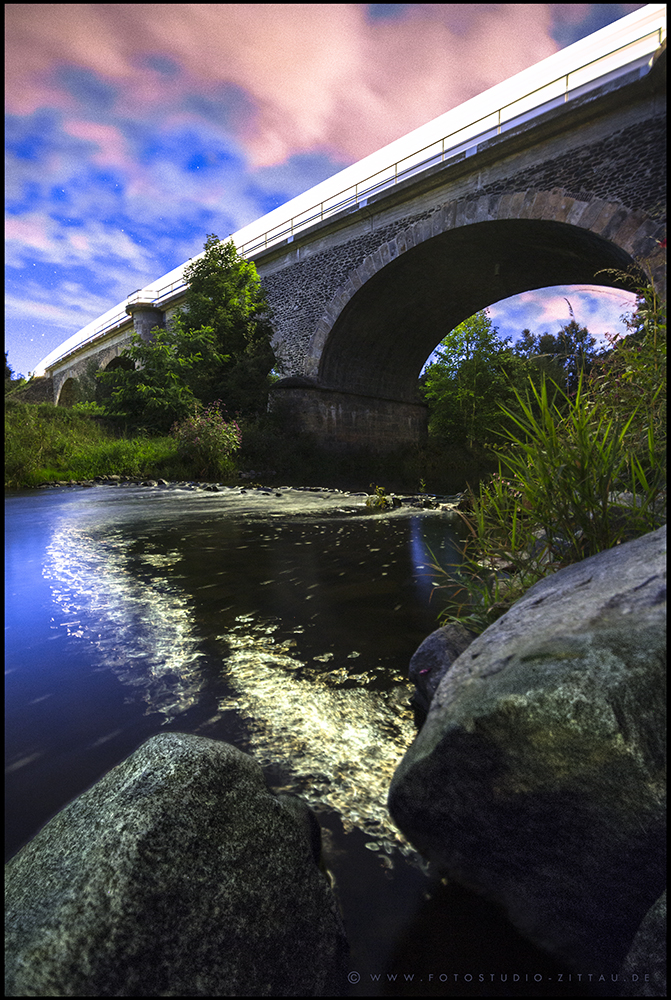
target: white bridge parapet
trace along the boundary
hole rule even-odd
[[[251,258],[271,247],[291,243],[297,234],[346,212],[365,206],[371,197],[460,155],[473,155],[484,142],[625,75],[646,75],[650,68],[652,56],[666,38],[666,4],[649,4],[567,47],[355,163],[230,236],[239,252]],[[72,353],[128,325],[130,309],[142,305],[163,310],[179,303],[185,294],[184,270],[191,261],[187,261],[83,327],[38,364],[34,373],[53,375],[59,364]]]

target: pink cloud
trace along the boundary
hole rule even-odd
[[[117,127],[90,121],[76,119],[67,121],[64,125],[64,129],[68,134],[96,145],[98,151],[90,158],[95,162],[108,165],[115,164],[126,168],[130,165],[126,149],[126,143],[122,132]]]
[[[20,217],[12,216],[7,217],[5,223],[5,238],[7,243],[16,242],[36,250],[49,250],[51,243],[47,230],[47,223],[44,217],[36,215],[25,215]]]
[[[577,24],[582,22],[590,13],[591,4],[551,4],[553,15],[557,21],[572,24]],[[625,5],[634,7],[637,5]]]
[[[551,4],[412,4],[400,19],[368,21],[364,4],[90,4],[67,5],[17,4],[7,5],[7,102],[12,111],[26,113],[45,104],[75,111],[75,98],[53,85],[53,71],[66,63],[90,70],[115,87],[118,108],[141,117],[190,93],[217,97],[226,83],[242,89],[251,99],[255,112],[239,125],[240,137],[254,166],[274,165],[297,153],[326,152],[346,162],[357,159],[552,53],[558,48],[551,36]],[[147,60],[159,56],[170,60],[180,68],[172,77],[149,67]],[[109,136],[101,148],[110,149]]]

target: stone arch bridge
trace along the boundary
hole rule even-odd
[[[426,428],[426,409],[417,396],[417,379],[427,358],[446,333],[475,312],[495,302],[527,290],[561,284],[585,283],[627,287],[617,275],[647,260],[658,285],[664,290],[665,182],[666,120],[665,91],[665,51],[662,47],[644,74],[638,68],[485,140],[265,250],[249,255],[255,263],[274,313],[274,347],[285,376],[274,388],[270,406],[287,410],[297,430],[311,431],[322,444],[383,450],[420,440]],[[66,402],[75,381],[115,361],[134,330],[146,337],[153,326],[165,324],[183,300],[184,290],[160,302],[129,301],[126,317],[113,329],[47,368],[56,402]]]

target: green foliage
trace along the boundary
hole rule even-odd
[[[120,355],[121,364],[98,375],[100,390],[97,397],[109,414],[124,418],[131,427],[144,428],[154,433],[166,433],[175,422],[185,420],[199,404],[208,405],[222,398],[229,412],[253,415],[266,410],[270,373],[275,361],[270,344],[271,330],[268,308],[254,264],[239,256],[232,242],[223,243],[213,234],[206,239],[204,256],[185,268],[185,279],[189,284],[185,309],[178,312],[167,329],[154,329],[148,342],[135,335],[129,348]]]
[[[112,391],[106,405],[107,412],[125,417],[131,426],[146,428],[156,433],[167,433],[174,422],[186,418],[197,404],[199,395],[209,383],[209,373],[212,366],[223,363],[223,357],[217,352],[214,331],[207,326],[195,331],[185,331],[179,318],[169,329],[153,329],[151,341],[144,341],[137,333],[133,336],[131,346],[121,354],[133,363],[133,367],[119,367],[100,373],[98,377],[104,386]]]
[[[620,422],[631,417],[630,435],[635,439],[637,453],[643,457],[650,446],[649,439],[651,432],[655,443],[654,465],[663,464],[667,443],[666,422],[666,303],[659,298],[651,280],[648,285],[638,291],[636,308],[633,315],[622,317],[631,334],[624,336],[616,335],[609,338],[610,348],[595,359],[590,374],[588,391],[594,402]],[[621,278],[627,278],[626,274],[615,272]]]
[[[97,476],[118,475],[142,478],[182,480],[201,478],[202,464],[198,455],[179,454],[177,441],[174,436],[130,437],[121,436],[110,428],[109,421],[77,407],[68,408],[56,407],[52,403],[28,404],[8,400],[5,410],[5,488],[10,489],[32,487],[44,482],[92,479]]]
[[[210,367],[209,376],[198,392],[199,399],[206,404],[222,398],[228,410],[248,417],[266,411],[270,376],[275,360],[270,341],[272,334],[269,309],[254,263],[239,255],[232,241],[223,242],[215,235],[208,235],[204,255],[185,269],[185,279],[189,285],[185,308],[180,314],[183,330],[194,335],[204,329],[212,330],[218,358]]]
[[[459,620],[480,631],[506,611],[535,581],[565,566],[658,528],[666,519],[666,381],[665,376],[666,334],[664,310],[650,287],[642,293],[647,319],[634,321],[641,336],[619,339],[600,365],[595,363],[589,376],[579,375],[575,394],[565,393],[544,379],[539,387],[530,379],[525,396],[516,391],[516,410],[501,408],[510,425],[501,432],[506,444],[499,449],[499,472],[470,494],[470,512],[462,514],[465,530],[463,563],[451,572],[434,562],[432,569],[445,582],[438,588],[453,591],[455,583],[461,588],[459,599],[453,599],[442,617]]]
[[[531,370],[530,363],[514,352],[507,341],[501,339],[486,310],[467,319],[444,338],[437,352],[437,360],[426,368],[424,379],[424,394],[429,401],[430,411],[429,429],[431,434],[448,440],[456,446],[465,446],[469,449],[490,445],[501,422],[500,404],[515,405],[514,387],[525,380]]]
[[[365,502],[366,506],[372,509],[384,509],[393,505],[391,498],[387,496],[385,487],[375,486],[372,482],[370,486],[375,489],[375,493],[367,498]]]
[[[87,413],[93,415],[103,416],[105,413],[105,407],[94,401],[83,401],[74,404],[71,408],[71,410],[81,413]]]
[[[96,475],[119,474],[131,475],[148,469],[147,465],[156,460],[156,443],[124,441],[111,433],[98,419],[80,410],[57,407],[50,403],[34,404],[15,402],[9,399],[5,408],[5,487],[11,489],[35,485],[46,481],[91,478]]]
[[[524,330],[514,349],[516,354],[534,362],[536,369],[545,376],[546,380],[550,380],[560,386],[565,392],[572,393],[576,391],[581,374],[589,371],[595,357],[597,344],[595,339],[586,328],[579,325],[574,317],[571,309],[571,321],[562,327],[556,335],[547,333],[532,335],[528,329]]]
[[[199,477],[217,478],[233,473],[236,467],[232,455],[240,448],[241,434],[238,424],[234,421],[226,423],[220,410],[220,401],[217,401],[201,412],[196,412],[174,426],[171,433],[177,442],[179,456],[200,468]]]

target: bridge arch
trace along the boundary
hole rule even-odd
[[[96,372],[133,364],[119,355],[130,343],[130,333],[125,333],[112,344],[106,345],[91,355],[85,354],[83,358],[75,358],[56,368],[53,375],[54,401],[56,405],[70,406],[79,401],[95,399],[100,402],[100,385],[95,378]]]
[[[364,260],[335,293],[311,338],[305,363],[306,382],[327,390],[416,405],[416,384],[423,364],[444,335],[469,316],[493,303],[534,288],[585,283],[628,288],[614,274],[602,273],[605,269],[628,271],[638,259],[649,258],[657,281],[663,282],[663,257],[656,242],[664,237],[664,226],[641,210],[632,211],[622,204],[595,199],[583,202],[556,188],[550,191],[530,189],[492,197],[469,198],[451,202],[398,235]]]
[[[73,377],[69,377],[64,382],[60,389],[57,401],[58,406],[69,408],[80,401],[80,397],[79,384],[77,379]]]

